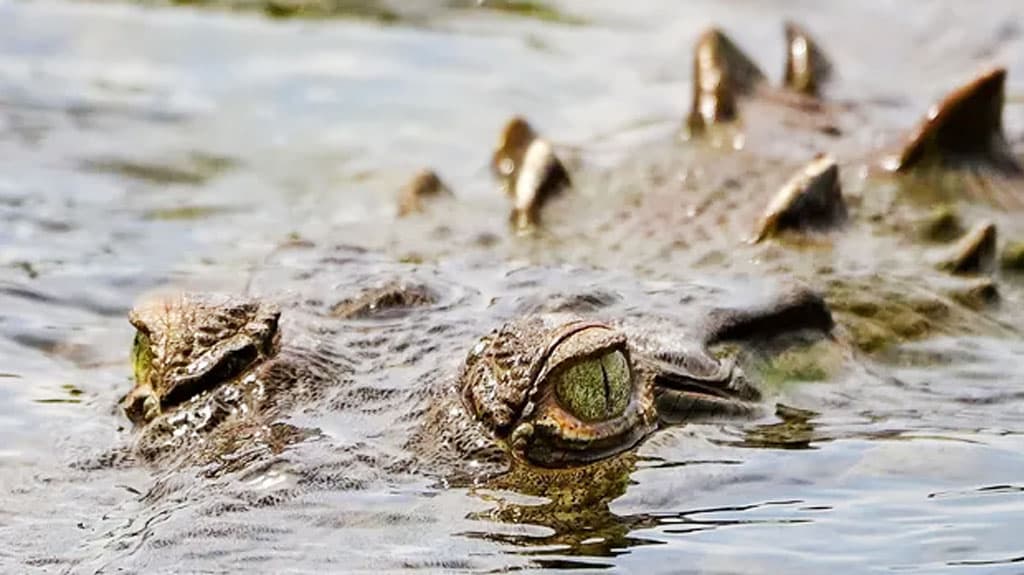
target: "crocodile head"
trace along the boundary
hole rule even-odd
[[[716,415],[746,412],[757,391],[746,385],[739,370],[720,363],[702,353],[680,354],[642,348],[623,331],[597,321],[548,315],[527,317],[507,324],[481,339],[469,353],[460,381],[463,406],[518,460],[544,467],[564,467],[596,461],[630,449],[652,432],[659,421],[672,423],[693,419],[703,414]]]
[[[555,466],[596,460],[632,447],[651,430],[655,420],[652,391],[633,364],[625,335],[602,323],[573,319],[564,323],[550,322],[537,315],[505,325],[482,338],[469,353],[461,380],[462,399],[466,408],[515,454],[530,462],[546,466]]]
[[[271,306],[252,300],[226,296],[187,294],[173,297],[155,297],[137,306],[131,311],[130,320],[136,331],[131,353],[135,385],[121,402],[125,413],[136,425],[146,423],[161,413],[225,382],[241,378],[274,353],[277,349],[279,312]]]

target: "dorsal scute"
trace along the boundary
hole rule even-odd
[[[819,45],[803,28],[792,22],[786,22],[784,26],[786,41],[786,61],[784,75],[784,84],[786,88],[809,96],[820,97],[821,87],[832,77],[832,64]]]
[[[404,217],[412,214],[424,212],[429,203],[442,197],[453,197],[452,192],[433,169],[422,169],[414,175],[412,179],[399,191],[397,217]]]
[[[514,229],[520,232],[530,231],[540,223],[542,207],[552,198],[571,186],[569,173],[561,159],[556,155],[553,145],[538,134],[526,120],[516,115],[505,124],[492,158],[492,171],[501,182],[502,188],[512,200],[512,210],[510,214],[510,221]]]
[[[985,72],[950,93],[940,102],[932,106],[928,113],[911,135],[897,156],[886,161],[885,167],[892,171],[905,172],[921,166],[949,167],[965,163],[980,163],[1007,173],[1018,175],[1024,172],[1012,154],[1003,133],[1002,118],[1006,72],[1005,68],[995,68]]]
[[[752,242],[758,243],[786,231],[804,232],[810,230],[824,230],[837,227],[847,220],[847,210],[841,189],[838,164],[832,156],[820,155],[800,170],[780,189],[766,208],[757,226]]]
[[[691,132],[698,132],[712,125],[735,120],[738,116],[737,98],[751,94],[767,79],[759,67],[721,30],[713,27],[701,34],[695,46],[693,61],[693,97],[687,125]]]

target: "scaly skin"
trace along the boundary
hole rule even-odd
[[[828,333],[832,319],[823,301],[811,292],[794,287],[767,304],[754,307],[713,309],[690,330],[699,334],[684,347],[666,348],[637,325],[612,325],[567,312],[529,315],[501,326],[473,345],[457,378],[440,382],[407,447],[422,463],[441,473],[462,468],[471,461],[490,477],[515,468],[525,477],[537,477],[524,469],[581,467],[628,452],[661,425],[684,423],[710,417],[743,417],[759,412],[760,395],[736,366],[713,357],[707,347],[720,341],[745,341],[755,345],[789,332]],[[227,458],[247,442],[272,451],[309,435],[300,430],[273,424],[280,415],[297,405],[307,406],[332,388],[347,385],[346,365],[331,362],[302,335],[300,326],[278,332],[276,307],[253,300],[186,295],[147,302],[133,309],[132,320],[139,331],[132,354],[136,359],[136,386],[124,399],[124,411],[142,428],[138,449],[146,460],[179,459],[194,463]],[[347,305],[345,318],[385,317],[397,307],[424,305],[423,286],[390,284],[367,293]],[[181,386],[182,374],[207,373],[201,385]]]
[[[308,437],[310,432],[277,422],[277,416],[298,397],[314,400],[323,381],[347,382],[348,368],[329,359],[315,349],[282,343],[278,325],[280,312],[276,306],[246,298],[209,294],[185,294],[178,296],[157,296],[134,308],[129,318],[137,330],[132,350],[135,385],[121,403],[127,417],[147,430],[139,436],[135,449],[144,460],[179,460],[198,463],[210,462],[243,448],[249,452],[229,467],[238,469],[262,450],[278,451],[292,442]]]
[[[804,42],[803,60],[787,62],[787,90],[770,88],[764,75],[719,30],[704,34],[697,52],[693,109],[685,124],[691,139],[684,161],[675,149],[640,155],[605,173],[569,174],[553,146],[520,117],[507,123],[491,165],[512,200],[511,224],[518,233],[503,245],[493,232],[480,234],[479,217],[442,218],[443,234],[402,231],[397,245],[422,250],[440,237],[444,246],[431,257],[482,247],[492,255],[627,268],[639,275],[696,270],[797,278],[820,289],[838,319],[837,337],[861,351],[876,353],[897,343],[944,333],[990,333],[1008,328],[980,313],[999,297],[994,279],[982,276],[964,280],[942,270],[975,276],[991,270],[999,248],[995,229],[974,213],[959,222],[964,200],[986,192],[996,206],[1019,198],[1014,159],[1001,135],[1002,73],[990,72],[951,95],[936,114],[917,131],[889,175],[841,161],[858,152],[855,138],[843,139],[852,110],[817,99],[830,66],[803,31],[790,28],[790,42]],[[664,347],[637,323],[607,324],[583,314],[531,314],[502,325],[471,348],[459,376],[437,381],[424,408],[406,415],[417,423],[406,444],[418,467],[447,477],[488,478],[489,485],[547,497],[553,502],[544,508],[500,507],[494,514],[556,526],[567,509],[588,508],[586,522],[610,540],[627,528],[603,505],[621,493],[633,464],[633,448],[661,427],[713,416],[742,417],[759,411],[759,395],[740,372],[708,351],[713,342],[739,339],[765,351],[768,336],[805,330],[829,331],[832,317],[822,299],[791,294],[759,308],[718,310],[689,327],[686,351]],[[277,327],[277,313],[265,302],[188,297],[137,307],[132,321],[140,331],[135,353],[137,387],[126,397],[125,410],[142,428],[138,449],[150,461],[170,456],[191,463],[229,460],[243,467],[266,450],[276,451],[313,433],[279,423],[279,415],[299,405],[310,408],[327,388],[344,386],[349,368],[302,336],[302,321],[285,330]],[[335,305],[328,315],[337,319],[377,317],[395,308],[429,305],[435,300],[429,289],[397,283]],[[419,177],[403,192],[400,214],[426,213],[432,197],[446,195],[435,173]],[[939,262],[926,258],[936,240],[955,244]],[[820,369],[797,358],[787,375]],[[962,134],[986,145],[963,145]],[[765,430],[763,441],[772,441],[776,430]]]
[[[997,279],[989,276],[999,266],[1014,270],[1016,237],[1023,232],[1013,214],[1024,205],[1022,170],[1001,129],[1005,70],[985,71],[938,102],[894,155],[863,148],[856,137],[862,122],[856,104],[837,104],[819,98],[832,66],[807,32],[787,24],[787,68],[784,85],[775,89],[755,64],[721,30],[713,28],[701,35],[695,48],[691,111],[684,124],[687,147],[661,151],[652,146],[604,173],[571,174],[575,186],[554,202],[546,194],[516,193],[513,212],[544,210],[541,247],[522,244],[509,248],[517,257],[627,267],[641,274],[697,270],[798,278],[822,290],[854,345],[869,353],[938,333],[1000,333],[984,312],[1000,299]],[[538,132],[516,117],[505,126],[494,157],[515,157]],[[522,189],[514,174],[502,174],[504,189]],[[817,151],[829,151],[798,167]],[[546,182],[542,171],[529,181]],[[1006,231],[1012,242],[1002,248]],[[521,202],[536,198],[526,209]]]

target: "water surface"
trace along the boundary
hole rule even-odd
[[[294,274],[322,264],[274,252],[295,233],[321,246],[360,241],[372,247],[394,246],[393,194],[421,166],[435,166],[473,214],[493,214],[479,225],[505,239],[505,203],[487,172],[488,152],[504,119],[522,112],[586,166],[607,166],[674,131],[686,111],[692,41],[707,23],[720,23],[770,72],[782,72],[781,21],[794,16],[824,41],[840,74],[829,92],[845,100],[876,102],[860,138],[880,144],[913,122],[933,99],[980,67],[996,62],[1008,66],[1011,100],[1024,92],[1024,11],[1016,2],[904,2],[580,1],[558,3],[555,12],[519,14],[425,3],[398,8],[394,17],[267,18],[262,11],[100,2],[0,1],[0,488],[0,564],[5,572],[282,572],[587,570],[717,573],[835,572],[1019,573],[1024,551],[1015,527],[1024,524],[1024,362],[1021,337],[951,336],[907,345],[899,361],[867,366],[827,383],[788,386],[777,392],[786,403],[813,406],[820,416],[780,430],[780,421],[739,422],[674,428],[644,445],[629,486],[587,531],[502,521],[501,509],[540,504],[511,493],[445,487],[430,477],[389,477],[342,456],[343,447],[374,444],[389,426],[371,413],[333,412],[306,415],[330,440],[300,445],[276,466],[216,479],[197,478],[194,470],[154,470],[118,462],[115,449],[131,442],[131,430],[115,404],[130,385],[127,352],[133,334],[125,319],[132,302],[153,289],[267,290],[298,285]],[[660,274],[529,268],[523,261],[486,265],[456,259],[437,273],[463,303],[444,317],[458,328],[442,341],[452,352],[390,370],[355,375],[363,386],[407,388],[432,369],[455,369],[473,338],[540,295],[608,286],[627,307],[658,308]],[[352,293],[365,279],[428,271],[367,255],[356,274],[336,268],[302,289]],[[283,496],[304,461],[323,466],[323,483],[298,496]],[[1006,120],[1010,140],[1024,142],[1024,107],[1011,103]],[[1008,278],[1004,306],[1020,304],[1020,280]]]

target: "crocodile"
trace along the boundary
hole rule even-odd
[[[212,489],[241,480],[236,497],[258,506],[360,487],[373,477],[397,484],[426,480],[448,487],[478,488],[545,498],[541,506],[498,497],[470,518],[548,526],[555,533],[531,544],[577,544],[599,536],[601,548],[621,545],[631,529],[653,525],[651,517],[614,514],[608,506],[626,491],[646,440],[689,424],[772,419],[775,393],[761,386],[757,367],[729,349],[740,341],[745,348],[775,356],[777,350],[832,345],[828,312],[819,298],[805,289],[781,287],[778,296],[759,304],[745,297],[739,306],[715,290],[659,286],[667,314],[651,308],[640,314],[608,292],[550,291],[505,313],[484,312],[462,298],[449,302],[443,284],[415,281],[386,283],[335,301],[319,287],[308,289],[323,301],[189,294],[157,296],[135,306],[131,317],[138,330],[133,348],[136,384],[121,405],[137,425],[132,448],[123,454],[155,471],[157,483],[144,499],[154,506],[200,476]],[[438,356],[451,357],[407,382],[388,386],[384,364],[432,365]],[[277,476],[295,478],[271,490],[248,490],[255,478]],[[633,286],[586,273],[620,293]],[[371,428],[348,431],[335,426],[351,419]],[[685,299],[691,302],[681,318],[669,308]],[[371,364],[371,372],[359,373],[361,363]]]
[[[397,418],[408,435],[390,469],[426,469],[445,477],[462,475],[521,491],[605,502],[621,493],[636,447],[661,428],[711,417],[749,417],[769,410],[758,387],[735,362],[747,354],[769,358],[788,346],[818,354],[815,341],[875,355],[901,342],[946,333],[1014,333],[1014,311],[996,307],[1000,298],[996,261],[1014,262],[1016,247],[1000,245],[997,229],[1020,233],[1010,216],[1020,192],[1018,163],[1001,130],[1005,70],[989,70],[943,99],[893,156],[865,153],[856,137],[846,137],[870,110],[825,98],[832,67],[816,42],[802,28],[789,24],[785,83],[777,89],[721,30],[711,29],[697,41],[691,111],[670,145],[627,158],[611,170],[578,170],[524,118],[516,115],[502,130],[490,164],[512,206],[498,228],[449,189],[435,171],[422,171],[402,190],[398,210],[402,225],[382,231],[354,225],[337,231],[339,243],[387,251],[411,265],[429,266],[469,252],[544,268],[568,263],[597,269],[624,269],[638,277],[679,283],[691,274],[730,277],[730,281],[777,280],[791,287],[756,305],[728,306],[705,293],[680,300],[700,311],[683,318],[653,314],[618,318],[587,306],[546,306],[510,317],[467,348],[462,368],[433,375],[399,404],[407,407]],[[190,294],[151,299],[132,310],[135,385],[121,405],[139,429],[136,449],[147,462],[184,461],[233,471],[319,433],[288,421],[287,414],[313,408],[352,387],[359,362],[338,345],[356,332],[378,343],[391,334],[377,322],[439,305],[436,289],[399,279],[326,306],[310,300]],[[313,267],[339,265],[328,257]]]
[[[754,303],[699,306],[702,311],[680,322],[659,318],[605,318],[576,308],[539,310],[512,318],[472,344],[458,373],[434,379],[418,390],[430,402],[406,415],[420,422],[405,446],[422,467],[450,475],[472,460],[481,478],[501,475],[517,464],[553,469],[583,466],[627,452],[660,427],[711,418],[750,416],[762,412],[761,394],[736,363],[734,351],[724,355],[711,352],[725,342],[744,342],[749,349],[771,353],[780,346],[797,346],[831,336],[832,317],[821,296],[799,285],[784,285]],[[432,288],[418,283],[388,283],[323,309],[301,304],[284,310],[302,321],[282,317],[282,306],[260,298],[194,293],[156,296],[137,305],[129,315],[136,332],[131,354],[136,384],[121,402],[127,417],[142,428],[136,450],[151,462],[183,457],[196,465],[224,457],[247,441],[263,443],[272,451],[308,437],[310,432],[279,423],[295,408],[315,406],[318,399],[351,385],[352,365],[316,341],[361,320],[380,320],[437,303]],[[650,324],[658,324],[675,335],[652,334]]]

